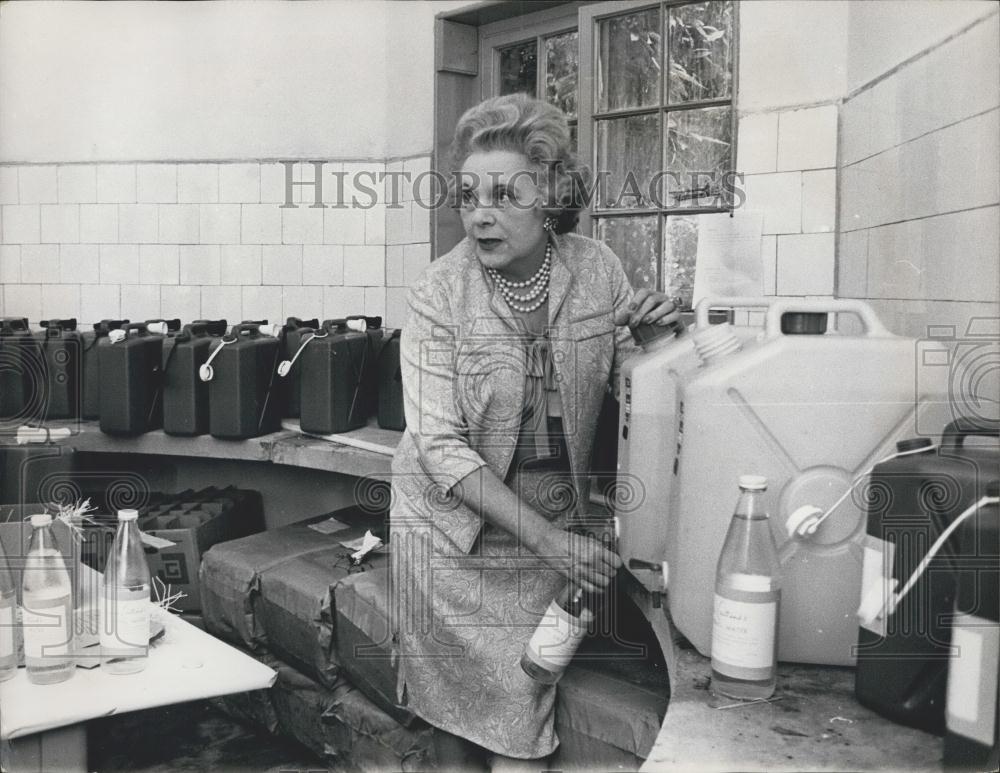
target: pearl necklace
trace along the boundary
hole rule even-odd
[[[520,282],[516,282],[506,279],[495,269],[489,267],[488,272],[495,282],[508,305],[514,310],[523,313],[529,313],[539,308],[548,298],[549,280],[551,272],[551,243],[547,243],[545,250],[544,260],[533,276],[526,280]],[[530,292],[520,295],[514,292],[514,288],[528,288]]]

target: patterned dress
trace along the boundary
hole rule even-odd
[[[574,268],[587,268],[587,256],[600,261],[602,283],[589,286],[578,273],[562,288],[557,267],[567,263],[554,260],[550,323],[561,307],[572,310],[572,319],[593,318],[583,307],[566,303],[577,295],[598,306],[599,325],[584,326],[585,338],[565,337],[566,327],[551,325],[548,336],[534,339],[523,330],[510,330],[509,313],[494,299],[477,319],[456,327],[450,315],[439,313],[469,291],[489,300],[494,289],[466,243],[434,263],[410,295],[410,315],[401,346],[408,429],[393,461],[392,552],[393,625],[399,666],[399,698],[431,724],[506,756],[536,759],[550,754],[559,743],[554,730],[555,687],[535,682],[519,668],[523,649],[548,605],[565,582],[564,575],[545,564],[511,534],[484,521],[449,493],[451,485],[487,463],[526,505],[561,529],[586,498],[585,476],[599,401],[630,346],[611,321],[614,311],[630,299],[631,291],[616,257],[595,241],[572,237],[589,250]],[[567,405],[591,408],[583,423],[565,411]],[[566,237],[557,237],[563,262],[568,255]],[[434,298],[435,287],[445,287],[443,295]],[[582,369],[584,379],[568,378]],[[455,282],[473,285],[456,290]]]

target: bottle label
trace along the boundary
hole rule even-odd
[[[536,663],[554,672],[562,670],[568,665],[585,634],[592,615],[589,610],[584,609],[580,618],[572,617],[553,600],[536,628],[527,646],[529,655]]]
[[[0,607],[0,659],[14,655],[14,610],[12,604],[3,603]]]
[[[772,675],[775,664],[778,603],[780,599],[780,590],[770,590],[770,578],[753,575],[737,575],[730,577],[730,586],[721,592],[715,592],[711,649],[712,668],[722,674],[736,679],[755,680],[769,679]]]
[[[119,589],[117,598],[113,597],[107,600],[102,606],[103,615],[100,630],[100,644],[102,648],[112,649],[135,648],[145,648],[149,641],[151,607],[148,594],[141,592],[140,598],[129,598],[132,594],[127,590]]]
[[[63,657],[69,654],[71,637],[70,624],[72,617],[71,596],[62,596],[52,599],[36,599],[31,601],[25,600],[25,605],[22,611],[22,618],[25,658]]]

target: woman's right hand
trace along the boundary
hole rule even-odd
[[[588,593],[598,593],[604,590],[613,578],[622,563],[620,557],[597,540],[578,534],[561,530],[553,530],[548,539],[547,554],[560,564],[560,568],[566,575],[568,579]]]

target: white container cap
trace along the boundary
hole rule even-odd
[[[127,335],[126,331],[120,329],[116,329],[110,331],[108,335],[109,341],[113,344],[118,343],[126,339]]]
[[[767,481],[766,477],[757,475],[743,475],[739,477],[739,485],[740,489],[762,491],[767,489]]]
[[[159,335],[166,336],[169,331],[169,325],[165,322],[155,322],[147,324],[147,328],[148,332]]]
[[[119,521],[130,521],[138,519],[138,511],[134,509],[123,509],[118,511],[117,516]]]
[[[42,513],[38,514],[34,514],[30,516],[30,522],[33,527],[42,527],[51,524],[53,519],[51,515],[47,513]]]

